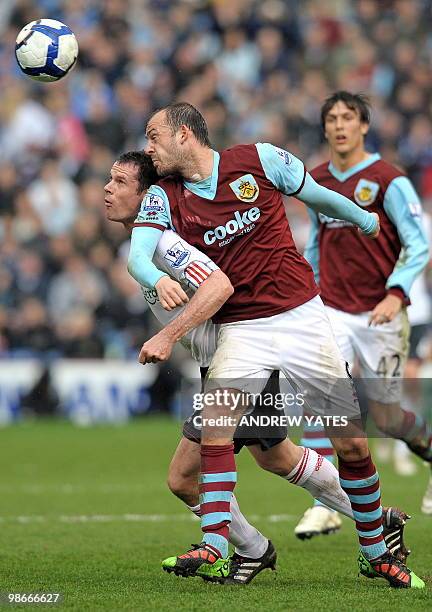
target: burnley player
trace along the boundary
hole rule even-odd
[[[343,358],[338,348],[309,266],[296,250],[285,213],[281,194],[295,195],[316,211],[354,223],[367,235],[376,236],[379,230],[377,217],[338,194],[318,185],[306,171],[302,162],[289,153],[268,144],[240,145],[219,153],[211,149],[206,124],[199,112],[189,104],[179,102],[154,113],[147,125],[147,149],[162,180],[148,191],[132,234],[129,269],[139,283],[152,288],[163,275],[151,261],[163,229],[171,226],[194,246],[203,250],[229,276],[235,291],[213,319],[221,328],[206,382],[206,390],[223,392],[224,405],[205,405],[202,417],[230,416],[240,392],[260,393],[273,370],[278,369],[297,387],[308,389],[316,409],[322,413],[328,406],[334,415],[343,414],[347,420],[343,438],[340,428],[333,427],[328,430],[339,456],[340,483],[350,499],[358,533],[363,562],[371,574],[384,577],[394,587],[423,588],[425,583],[387,551],[382,532],[379,478],[371,458],[359,415],[359,410]],[[186,553],[172,558],[172,570],[185,576],[194,575],[201,565],[214,563],[227,555],[231,495],[237,481],[232,442],[234,425],[219,429],[203,428],[201,440],[201,502],[203,541]],[[139,355],[142,363],[167,359],[181,331],[188,331],[204,320],[197,306],[201,305],[196,293],[181,315],[145,344]]]
[[[377,426],[385,435],[404,440],[413,453],[432,464],[432,436],[424,418],[400,407],[401,382],[409,346],[409,326],[406,309],[412,284],[429,261],[428,244],[422,228],[420,201],[409,179],[397,168],[382,160],[377,153],[371,154],[366,151],[364,141],[369,128],[370,110],[367,98],[340,90],[325,101],[321,113],[322,126],[329,145],[330,160],[314,169],[311,174],[319,184],[344,195],[365,209],[379,214],[381,231],[376,241],[367,240],[349,223],[309,211],[312,222],[305,257],[312,266],[339,346],[346,361],[351,365],[357,359],[361,376],[367,380],[365,387],[370,413]],[[301,538],[328,532],[329,527],[340,523],[334,513],[317,503],[314,508],[308,509],[294,532]],[[323,431],[305,429],[303,443],[328,457],[333,450]]]
[[[313,451],[296,447],[286,436],[286,427],[277,427],[267,433],[268,438],[254,438],[258,431],[236,431],[235,453],[246,445],[260,466],[303,488],[326,504],[353,519],[349,499],[340,486],[336,468]],[[170,278],[178,281],[189,299],[198,290],[219,295],[221,300],[230,296],[231,288],[229,280],[208,257],[179,237],[174,231],[166,230],[157,245],[153,261],[166,275],[162,284],[158,283],[155,290],[142,288],[150,309],[161,324],[166,325],[179,315],[185,307],[172,308],[164,299],[164,307],[159,297]],[[235,545],[235,551],[225,572],[229,576],[221,578],[220,566],[210,565],[197,571],[203,578],[237,584],[249,584],[265,567],[274,567],[276,554],[272,543],[244,519],[234,495],[231,500],[230,542]],[[122,223],[130,232],[147,188],[158,179],[150,159],[144,152],[132,151],[120,156],[113,165],[109,182],[105,186],[105,207],[108,220]],[[191,417],[184,423],[183,434],[170,466],[168,482],[170,488],[195,514],[200,515],[198,487],[200,464],[199,443],[201,432]],[[203,375],[217,347],[218,326],[207,320],[180,340],[199,365]],[[407,551],[403,543],[403,530],[407,515],[395,508],[387,508],[383,513],[386,541],[399,556],[406,557]],[[279,393],[278,373],[274,372],[264,393]],[[278,414],[277,410],[267,410],[266,414]]]

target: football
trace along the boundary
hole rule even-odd
[[[41,19],[28,23],[19,33],[16,40],[15,53],[19,67],[29,77],[38,81],[47,82],[57,81],[66,75],[72,68],[77,60],[78,52],[78,43],[76,37],[69,27],[59,21],[51,19]]]

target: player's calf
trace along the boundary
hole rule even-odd
[[[184,502],[187,506],[192,507],[196,506],[199,502],[198,478],[199,478],[201,458],[200,457],[200,448],[199,444],[190,440],[183,436],[179,443],[169,466],[167,482],[168,486],[172,493]]]

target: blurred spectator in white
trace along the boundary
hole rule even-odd
[[[0,159],[10,160],[17,164],[24,175],[29,176],[30,172],[25,167],[26,163],[31,163],[31,170],[33,172],[38,160],[45,152],[50,150],[55,138],[55,121],[48,111],[35,99],[31,98],[22,84],[16,83],[2,92],[2,103],[0,107],[0,115],[2,122],[2,126],[0,130]]]
[[[28,195],[31,205],[40,218],[44,231],[49,235],[54,235],[66,232],[70,229],[78,213],[77,189],[73,182],[61,171],[59,163],[57,159],[47,159],[44,163],[41,170],[39,178],[33,181],[28,188]]]

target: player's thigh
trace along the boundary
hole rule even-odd
[[[326,306],[325,307],[326,313],[329,319],[337,344],[341,352],[343,358],[349,365],[350,370],[352,370],[355,358],[355,354],[351,328],[350,327],[350,319],[351,315],[342,311]]]
[[[285,335],[285,343],[281,348],[282,370],[287,380],[286,387],[281,377],[281,390],[284,394],[291,384],[302,397],[304,411],[312,415],[359,418],[359,410],[352,382],[348,374],[346,362],[339,348],[324,306],[320,298],[315,298],[290,312],[286,320]]]
[[[361,377],[367,380],[365,387],[367,398],[383,404],[397,404],[400,400],[402,379],[409,348],[409,324],[405,308],[391,322],[369,328],[366,321],[357,330],[355,336],[356,352],[359,359]]]
[[[283,314],[280,320],[280,330],[275,332],[279,345],[283,373],[288,376],[293,375],[298,378],[316,377],[318,378],[346,376],[346,370],[345,361],[339,348],[329,319],[324,306],[320,298],[316,297],[304,304]]]
[[[174,482],[198,479],[200,471],[200,464],[201,460],[200,453],[200,444],[191,440],[190,440],[183,436],[180,441],[175,451],[170,464],[168,474],[168,479],[169,483],[174,484]]]
[[[206,390],[218,388],[231,389],[237,389],[254,394],[261,393],[275,367],[277,360],[277,348],[271,340],[267,319],[254,320],[222,325],[219,331],[217,347],[210,364],[205,386]]]

